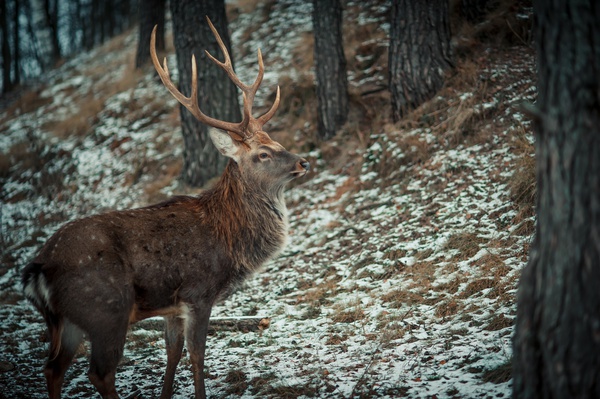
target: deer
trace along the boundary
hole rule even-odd
[[[216,148],[230,159],[216,184],[196,196],[177,196],[159,204],[134,209],[112,211],[71,221],[60,228],[48,239],[31,262],[24,267],[22,277],[24,295],[44,317],[49,337],[49,354],[44,370],[48,393],[51,399],[60,399],[65,373],[83,339],[91,341],[91,351],[88,378],[103,399],[119,398],[115,387],[116,369],[123,352],[129,325],[149,317],[162,316],[166,322],[164,334],[167,362],[160,398],[164,399],[172,397],[175,372],[186,343],[190,359],[196,398],[205,398],[204,369],[207,332],[212,307],[255,271],[282,251],[288,238],[288,220],[284,191],[288,183],[307,174],[310,165],[304,158],[289,152],[261,129],[275,114],[280,101],[279,85],[271,108],[259,117],[252,117],[253,100],[265,74],[262,56],[258,49],[258,75],[252,85],[243,84],[234,71],[230,56],[216,29],[207,16],[207,21],[224,55],[223,63],[206,51],[209,59],[225,71],[229,79],[243,92],[243,115],[241,123],[218,120],[204,114],[198,105],[196,60],[192,55],[192,84],[189,98],[182,94],[171,81],[166,58],[160,66],[155,47],[156,26],[152,32],[150,47],[152,61],[164,87],[200,121],[210,127],[209,135]]]

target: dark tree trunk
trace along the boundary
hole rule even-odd
[[[94,46],[104,43],[105,40],[104,31],[105,22],[106,18],[105,9],[103,6],[102,0],[93,0],[92,3],[93,7],[92,16],[90,23],[94,25]]]
[[[513,398],[600,398],[600,79],[600,8],[596,0],[549,1],[539,0],[533,3],[536,20],[535,37],[538,61],[538,98],[536,104],[536,145],[538,194],[536,235],[531,250],[529,261],[522,274],[519,287],[513,365]]]
[[[83,35],[81,24],[81,5],[79,0],[75,0],[69,4],[69,14],[70,18],[69,33],[70,43],[68,52],[70,54],[74,53],[78,50],[83,47],[83,41],[81,36],[80,38],[80,31]]]
[[[313,27],[315,43],[314,48],[314,54],[316,73],[316,86],[318,113],[318,130],[319,138],[323,140],[329,139],[335,135],[337,130],[346,122],[348,113],[348,99],[346,61],[343,48],[341,27],[342,19],[342,9],[339,0],[313,0]]]
[[[157,26],[157,36],[156,41],[158,50],[164,50],[165,46],[165,6],[166,0],[150,0],[139,3],[139,39],[136,57],[136,68],[140,68],[146,64],[150,58],[149,47],[151,33],[155,25]]]
[[[499,4],[499,0],[461,0],[460,5],[460,12],[461,16],[465,18],[469,22],[474,24],[482,22],[487,14],[491,11],[495,9]]]
[[[9,92],[12,88],[11,74],[12,62],[9,35],[9,18],[7,12],[6,4],[4,1],[0,1],[0,35],[3,37],[0,43],[1,47],[2,61],[2,93]]]
[[[212,55],[222,60],[223,58],[217,43],[204,17],[208,15],[229,50],[230,45],[224,1],[220,0],[201,1],[187,0],[170,1],[173,22],[174,40],[177,55],[179,76],[179,89],[185,96],[191,93],[191,55],[195,54],[198,65],[198,87],[199,105],[204,113],[217,119],[236,122],[241,120],[241,116],[236,87],[231,82],[224,71],[206,57],[204,50],[208,50]],[[209,139],[207,127],[196,119],[181,105],[182,132],[184,139],[184,155],[183,180],[190,185],[202,186],[210,179],[221,173],[227,161],[217,150]]]
[[[47,26],[50,31],[50,48],[51,46],[50,55],[51,59],[49,64],[52,64],[56,61],[61,57],[60,47],[58,33],[58,0],[53,1],[49,0],[44,0],[44,12]]]
[[[389,85],[391,93],[392,113],[394,121],[398,121],[408,110],[413,109],[432,98],[437,91],[443,86],[445,71],[453,66],[450,45],[449,7],[448,0],[433,0],[429,1],[413,0],[393,0],[391,12],[390,46],[389,53]]]
[[[83,48],[88,50],[94,47],[95,41],[95,24],[91,23],[92,21],[93,9],[93,4],[91,3],[86,4],[80,3],[79,12],[80,12],[79,19],[81,21],[82,29],[82,34],[83,38],[82,42]]]
[[[26,17],[27,23],[27,29],[30,40],[30,45],[33,58],[39,66],[40,70],[44,70],[46,65],[45,64],[43,56],[40,53],[38,40],[36,35],[36,31],[32,23],[34,19],[33,17],[34,13],[31,2],[28,0],[24,0],[23,3],[24,9],[24,13]]]
[[[14,0],[13,19],[13,46],[12,50],[13,52],[12,56],[13,68],[13,77],[12,84],[15,85],[20,83],[20,61],[20,25],[19,21],[20,13],[19,0]]]

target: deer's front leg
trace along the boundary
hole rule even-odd
[[[173,386],[174,378],[177,366],[181,358],[184,342],[184,320],[177,316],[172,316],[168,317],[165,317],[165,340],[167,355],[167,367],[165,372],[163,386],[160,399],[168,399],[172,397],[173,391]]]
[[[211,306],[204,304],[190,306],[190,311],[185,326],[185,337],[192,367],[192,371],[194,380],[195,392],[196,399],[204,399],[206,396],[204,381],[204,365],[206,341],[209,319],[211,311]]]

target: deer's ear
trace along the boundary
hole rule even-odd
[[[225,132],[215,129],[210,129],[209,134],[213,143],[219,151],[219,152],[228,157],[231,158],[237,162],[238,160],[238,144]]]

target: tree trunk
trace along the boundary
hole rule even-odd
[[[93,19],[93,7],[92,3],[85,4],[79,3],[80,7],[79,8],[80,15],[79,16],[79,20],[82,26],[82,44],[84,49],[88,50],[93,48],[95,43],[95,25],[96,24],[92,23]]]
[[[158,50],[165,50],[165,6],[166,0],[149,0],[139,4],[139,16],[140,20],[139,27],[139,39],[136,57],[136,68],[140,68],[146,64],[150,58],[149,47],[151,33],[155,25],[157,26],[157,37],[156,41]]]
[[[600,9],[596,0],[550,1],[539,0],[534,2],[536,21],[535,34],[538,62],[538,98],[536,104],[536,145],[538,194],[536,235],[531,250],[529,261],[522,274],[519,286],[513,364],[513,398],[600,398],[600,269],[600,79]]]
[[[316,74],[316,86],[318,113],[318,134],[320,139],[325,140],[329,139],[335,135],[337,130],[346,122],[348,113],[348,99],[346,61],[343,48],[341,27],[342,19],[342,9],[339,0],[313,0],[313,27],[315,43],[314,48],[314,54]]]
[[[50,55],[51,59],[49,62],[50,65],[54,64],[61,56],[60,46],[59,42],[58,31],[58,0],[53,1],[49,0],[44,0],[44,16],[46,20],[46,24],[50,32]]]
[[[485,18],[486,15],[494,9],[498,7],[499,3],[497,0],[460,0],[460,15],[466,19],[469,23],[476,24],[482,22]]]
[[[443,86],[445,71],[453,66],[450,45],[450,31],[448,9],[448,0],[433,0],[429,1],[411,0],[393,0],[391,12],[390,46],[389,51],[389,85],[391,93],[392,112],[393,120],[397,121],[404,116],[407,111],[415,108],[433,97],[436,92]]]
[[[9,18],[7,12],[6,4],[4,1],[0,1],[0,35],[3,37],[0,43],[1,47],[2,61],[2,93],[6,93],[12,89],[11,72],[12,65],[10,44],[9,37],[9,23],[8,25]]]
[[[29,35],[30,41],[30,45],[32,56],[42,72],[44,71],[46,64],[45,66],[44,58],[40,51],[37,35],[33,25],[34,17],[34,11],[30,0],[24,0],[22,4],[24,8],[24,13],[26,17],[27,23],[27,30]]]
[[[20,64],[20,25],[19,21],[20,13],[19,0],[15,0],[13,12],[14,12],[13,19],[13,55],[12,53],[13,72],[12,85],[20,84],[20,75],[21,77]]]
[[[208,15],[229,50],[230,45],[224,1],[220,0],[200,1],[188,0],[170,1],[173,22],[174,40],[177,55],[179,76],[179,89],[185,96],[191,93],[191,55],[195,54],[198,65],[198,89],[199,105],[204,113],[217,119],[236,122],[241,120],[241,116],[236,87],[231,82],[224,71],[206,57],[204,50],[208,50],[212,55],[222,60],[223,58],[217,43],[204,17]],[[207,126],[199,122],[181,105],[182,132],[184,139],[184,155],[183,180],[188,184],[201,187],[210,179],[221,173],[227,161],[215,148],[209,138]]]

